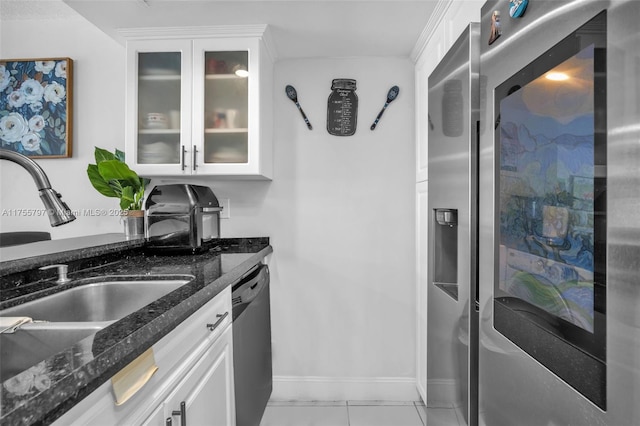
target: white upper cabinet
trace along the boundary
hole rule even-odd
[[[127,43],[127,78],[126,159],[142,176],[181,176],[200,175],[239,178],[270,179],[272,174],[272,112],[273,60],[265,40],[265,26],[244,27],[199,29],[195,35],[192,30],[168,29],[159,34],[149,30],[131,31]]]

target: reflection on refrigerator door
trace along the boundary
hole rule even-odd
[[[640,42],[636,19],[640,14],[640,3],[632,0],[538,2],[521,18],[500,20],[501,35],[490,43],[493,15],[508,16],[509,2],[490,0],[482,7],[480,74],[481,87],[480,140],[479,182],[480,186],[478,272],[480,286],[479,363],[479,425],[514,425],[582,424],[623,425],[640,424],[639,390],[640,386],[640,325],[636,319],[640,298],[637,283],[637,260],[640,256],[640,218],[636,206],[640,181],[637,115],[640,87],[637,82]],[[608,207],[615,208],[615,214],[609,214]]]
[[[476,292],[477,174],[477,126],[479,106],[478,87],[479,41],[480,31],[479,24],[470,24],[429,77],[429,135],[428,177],[429,185],[428,205],[432,207],[429,220],[429,238],[427,348],[427,405],[438,406],[459,407],[467,425],[477,425],[477,358],[478,324],[475,306]],[[436,421],[427,417],[427,423]]]

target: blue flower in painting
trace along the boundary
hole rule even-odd
[[[26,98],[23,92],[21,91],[16,90],[7,95],[7,103],[10,108],[19,108],[23,106],[26,102]]]
[[[11,78],[9,71],[7,71],[5,66],[4,65],[0,65],[0,92],[4,91],[9,85]]]
[[[21,138],[21,142],[25,150],[33,152],[40,149],[40,145],[41,137],[36,133],[30,132],[25,135]]]
[[[58,83],[54,81],[48,85],[44,89],[44,100],[51,103],[56,104],[60,103],[65,97],[66,93],[64,87]]]
[[[21,141],[22,137],[28,133],[29,127],[27,122],[22,115],[15,113],[11,113],[0,118],[0,139],[7,142],[17,142]]]
[[[44,88],[41,83],[33,79],[26,79],[23,83],[20,89],[24,95],[26,103],[30,104],[37,101],[41,101],[43,97],[44,92]]]
[[[42,102],[38,101],[33,103],[29,106],[29,107],[32,112],[37,113],[41,112],[43,108],[43,106]]]
[[[45,74],[49,74],[54,68],[56,64],[55,61],[35,61],[35,70],[39,72],[41,72]]]

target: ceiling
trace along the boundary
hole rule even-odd
[[[124,42],[116,29],[133,28],[268,24],[278,58],[374,56],[394,56],[409,57],[437,4],[437,0],[279,0],[103,0],[2,0],[2,19],[20,19],[44,12],[40,17],[64,16],[76,12],[120,42]]]

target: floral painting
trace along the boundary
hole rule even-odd
[[[72,60],[68,58],[52,58],[49,59],[0,60],[0,139],[2,147],[32,157],[70,157],[72,144]]]

